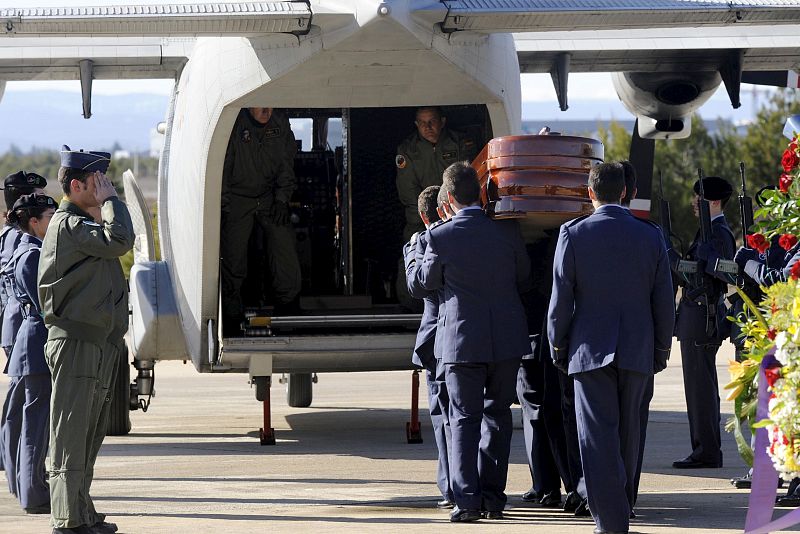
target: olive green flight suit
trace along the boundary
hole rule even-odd
[[[396,185],[400,200],[404,207],[406,224],[404,230],[403,239],[407,242],[413,233],[424,231],[425,227],[419,216],[418,207],[418,195],[427,187],[441,185],[443,172],[448,166],[458,161],[472,162],[476,155],[475,143],[456,131],[445,128],[440,132],[439,142],[435,145],[424,139],[416,131],[398,146],[395,163],[397,168]]]
[[[456,131],[443,128],[440,134],[438,143],[434,145],[419,135],[416,131],[408,137],[398,146],[395,162],[397,168],[396,185],[400,200],[404,207],[405,221],[403,239],[407,243],[414,233],[425,231],[425,227],[419,215],[418,204],[418,196],[427,186],[441,186],[443,171],[450,165],[459,161],[467,161],[471,163],[477,154],[474,142]],[[404,263],[401,257],[398,266],[398,274],[395,287],[399,302],[408,308],[417,311],[418,303],[409,295],[404,274]]]
[[[103,355],[99,376],[99,385],[94,403],[94,410],[99,413],[93,413],[91,418],[97,420],[96,430],[92,433],[94,437],[89,450],[86,474],[85,493],[82,493],[81,498],[86,510],[86,524],[91,525],[104,521],[106,516],[96,511],[90,494],[94,471],[94,465],[108,429],[112,399],[115,391],[116,378],[121,365],[128,365],[126,348],[124,338],[129,326],[128,287],[120,261],[116,258],[107,260],[112,277],[112,287],[114,299],[114,311],[113,328],[102,350]]]
[[[90,216],[68,200],[64,200],[53,216],[42,246],[38,277],[40,302],[48,332],[45,355],[52,374],[53,386],[51,398],[51,429],[49,459],[49,478],[51,502],[51,524],[57,528],[74,528],[86,523],[88,515],[84,495],[88,495],[86,474],[100,410],[96,407],[103,363],[103,350],[114,325],[114,306],[113,275],[108,260],[119,258],[133,247],[134,232],[129,213],[124,203],[115,197],[105,201],[101,209],[103,224],[96,224]]]
[[[296,152],[296,143],[287,118],[275,111],[265,126],[252,119],[247,109],[243,109],[236,121],[228,145],[222,177],[222,215],[220,240],[223,314],[227,317],[237,317],[243,312],[241,286],[247,275],[248,243],[255,223],[259,223],[265,234],[267,245],[267,262],[272,279],[271,283],[278,302],[287,303],[296,297],[301,287],[301,272],[296,250],[294,229],[291,224],[277,225],[270,218],[270,210],[274,202],[288,203],[297,185],[293,167],[293,159]]]

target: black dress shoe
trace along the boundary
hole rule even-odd
[[[628,531],[612,531],[604,530],[599,528],[595,528],[593,532],[595,533],[593,534],[628,534]]]
[[[742,476],[731,478],[730,482],[735,488],[740,489],[751,489],[752,476],[749,472]]]
[[[800,495],[791,494],[793,495],[782,496],[776,499],[776,506],[783,507],[797,508],[800,504]]]
[[[630,511],[629,518],[629,519],[633,519],[637,518],[637,515],[633,509]]]
[[[580,503],[574,512],[574,516],[579,517],[587,517],[591,516],[591,512],[589,508],[588,501],[587,499],[582,499]]]
[[[561,495],[560,490],[554,490],[543,495],[539,503],[544,507],[549,508],[556,508],[561,507]]]
[[[564,503],[563,510],[569,513],[574,513],[577,508],[580,504],[582,499],[579,494],[575,491],[570,491],[567,495]]]
[[[46,505],[30,507],[24,509],[26,514],[51,514],[51,508],[49,504]]]
[[[490,520],[500,520],[504,519],[504,515],[502,511],[483,511],[482,514],[483,518]]]
[[[86,525],[81,525],[77,527],[67,528],[55,528],[52,530],[52,534],[97,534],[97,532],[90,527]]]
[[[99,534],[113,534],[117,532],[118,528],[116,524],[104,521],[96,523],[90,527]]]
[[[450,509],[454,508],[455,504],[454,502],[448,499],[444,499],[437,502],[436,507],[442,509]]]
[[[482,516],[479,510],[463,510],[457,507],[456,507],[450,515],[450,522],[471,522],[479,520]]]
[[[543,495],[532,488],[530,490],[522,494],[521,499],[525,502],[539,502]]]
[[[697,460],[690,456],[680,460],[674,461],[672,465],[673,468],[682,469],[713,468],[719,468],[723,467],[722,461],[716,462],[709,462]]]

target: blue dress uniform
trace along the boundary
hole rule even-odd
[[[443,302],[440,298],[441,291],[428,291],[421,287],[416,279],[416,265],[421,263],[427,244],[427,231],[419,234],[413,247],[410,242],[404,246],[404,253],[407,283],[409,294],[415,298],[421,298],[424,304],[423,313],[412,356],[412,363],[425,369],[429,396],[429,411],[438,453],[437,476],[437,485],[444,500],[450,503],[454,502],[450,480],[448,455],[451,432],[448,415],[449,400],[442,361],[435,355],[434,350],[440,306]],[[436,223],[432,228],[440,224]]]
[[[722,467],[723,461],[721,448],[719,387],[715,362],[716,354],[722,342],[729,334],[726,308],[724,302],[727,286],[723,275],[717,274],[714,269],[717,258],[732,260],[736,249],[735,239],[723,215],[718,215],[712,221],[712,240],[710,244],[701,244],[699,232],[686,254],[687,260],[698,260],[701,271],[691,282],[684,285],[676,319],[675,334],[680,342],[686,401],[690,432],[691,453],[685,458],[672,463],[674,468]],[[721,178],[707,177],[704,181],[705,195],[710,200],[720,200],[729,197],[733,188]],[[695,183],[695,191],[700,190]]]
[[[454,521],[475,519],[475,513],[481,509],[496,514],[502,512],[507,499],[505,493],[512,429],[511,405],[515,396],[515,381],[522,356],[531,353],[525,314],[519,295],[530,289],[530,262],[516,221],[492,221],[477,207],[469,207],[461,210],[450,220],[428,231],[428,244],[417,276],[422,287],[431,291],[443,289],[445,311],[437,329],[435,353],[441,355],[445,368],[445,378],[450,399],[449,414],[452,438],[450,461],[451,482],[457,509],[451,517]]]
[[[24,232],[19,247],[3,271],[3,275],[14,292],[24,318],[15,341],[9,362],[8,375],[16,378],[8,406],[4,457],[9,483],[23,508],[30,511],[46,511],[49,507],[49,487],[46,479],[45,462],[49,437],[49,407],[51,387],[51,376],[43,354],[47,331],[42,318],[37,291],[37,274],[41,240]]]
[[[648,377],[653,374],[656,360],[665,361],[670,347],[674,318],[672,283],[665,245],[658,228],[648,222],[637,219],[626,209],[618,205],[602,205],[591,216],[567,223],[561,227],[555,258],[553,287],[548,316],[548,333],[555,363],[574,377],[580,451],[589,506],[599,531],[627,532],[634,499],[634,481],[638,458],[640,431],[640,411]],[[637,254],[629,254],[634,247]]]

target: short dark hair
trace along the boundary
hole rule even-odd
[[[455,199],[459,204],[466,205],[470,205],[480,200],[481,189],[477,173],[473,167],[466,161],[461,161],[452,164],[446,168],[443,174],[443,183],[442,188],[448,193],[452,194]]]
[[[622,165],[618,163],[602,163],[595,166],[591,169],[589,174],[588,185],[594,192],[599,202],[606,203],[619,203],[622,197],[625,181],[624,171]]]
[[[633,198],[637,188],[637,179],[636,170],[632,163],[628,160],[624,160],[619,163],[623,166],[625,185],[625,194],[620,203],[625,206],[629,206]]]
[[[58,181],[61,186],[63,193],[67,196],[69,196],[71,191],[70,186],[71,181],[75,179],[85,184],[86,179],[94,172],[66,167],[60,167],[58,171]]]
[[[4,190],[4,196],[7,213],[10,213],[13,207],[16,202],[21,196],[33,193],[34,189],[33,187],[27,188],[29,187],[10,187],[6,186]]]
[[[417,108],[415,112],[415,121],[420,112],[427,111],[432,111],[436,113],[440,119],[444,117],[443,111],[441,107],[437,106],[423,106]]]
[[[437,200],[441,187],[439,186],[429,186],[422,191],[418,197],[418,211],[426,216],[430,224],[440,220],[437,210],[438,205]]]

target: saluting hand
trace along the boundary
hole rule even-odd
[[[102,205],[106,200],[118,196],[115,188],[109,179],[102,173],[98,171],[95,173],[93,178],[95,186],[95,197],[99,205]]]

